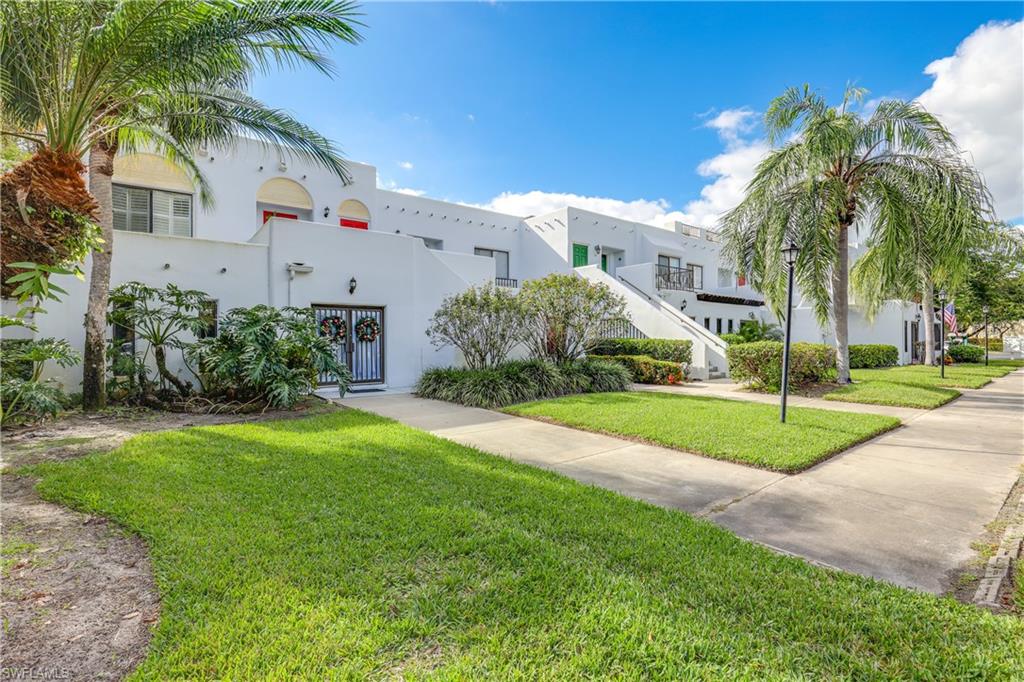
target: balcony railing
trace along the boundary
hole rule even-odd
[[[693,276],[694,274],[692,268],[676,267],[658,264],[656,267],[656,285],[658,289],[669,290],[692,291],[694,288]]]
[[[496,277],[495,282],[497,286],[512,288],[518,288],[518,280],[511,278]]]

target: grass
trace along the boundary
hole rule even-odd
[[[708,523],[468,448],[366,413],[347,411],[304,419],[198,428],[137,436],[112,452],[34,466],[42,496],[112,518],[146,539],[163,605],[149,654],[135,675],[138,679],[431,677],[441,679],[576,679],[612,676],[627,679],[1009,679],[1024,669],[1024,621],[995,616],[953,601],[822,568],[765,549]]]
[[[994,378],[1001,377],[1024,365],[1024,361],[1004,360],[993,360],[989,366],[969,364],[959,364],[946,367],[945,378],[940,377],[939,367],[914,365],[877,369],[851,370],[851,377],[855,383],[841,387],[825,395],[824,399],[829,400],[931,409],[945,404],[961,395],[957,388],[982,388]]]
[[[899,419],[886,416],[806,408],[789,408],[786,424],[780,424],[777,406],[744,401],[653,392],[637,392],[574,396],[513,406],[505,410],[514,414],[551,421],[582,429],[626,437],[712,457],[784,472],[800,471],[830,456],[899,425]]]

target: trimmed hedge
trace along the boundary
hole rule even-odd
[[[990,336],[988,340],[988,347],[990,351],[1004,351],[1003,339],[998,337]],[[971,345],[979,346],[984,349],[985,345],[985,339],[982,335],[981,337],[972,337],[967,340]]]
[[[951,358],[954,362],[963,363],[978,363],[984,361],[985,352],[984,348],[978,346],[967,344],[956,344],[949,347],[947,351],[947,356]]]
[[[632,380],[637,383],[664,385],[679,383],[685,381],[685,371],[679,363],[660,360],[644,355],[615,355],[606,357],[628,369],[632,376]]]
[[[589,352],[593,355],[614,356],[647,356],[654,359],[684,365],[684,371],[692,361],[692,344],[691,340],[665,339],[642,339],[616,338],[602,340]]]
[[[746,338],[739,334],[733,333],[726,333],[721,335],[720,334],[720,338],[728,344],[741,344],[750,342]]]
[[[628,390],[631,379],[630,372],[620,364],[602,359],[587,359],[558,366],[541,360],[507,362],[494,368],[473,369],[457,368],[436,368],[425,371],[419,379],[415,391],[418,396],[482,408],[496,408],[518,403],[579,393],[621,391]]]
[[[781,387],[783,344],[777,341],[762,341],[728,346],[727,353],[730,375],[736,382],[745,382],[758,389],[776,391]],[[835,378],[836,363],[835,352],[831,345],[802,343],[792,343],[790,350],[790,387],[801,387],[829,381]]]
[[[883,344],[858,344],[849,346],[850,369],[860,369],[889,367],[897,365],[899,361],[899,351],[896,346]]]

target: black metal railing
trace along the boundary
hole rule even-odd
[[[671,290],[691,291],[694,289],[693,282],[693,271],[691,268],[675,267],[659,264],[656,267],[656,285],[658,289]]]
[[[640,339],[647,338],[647,335],[637,328],[630,320],[621,318],[603,320],[600,327],[599,336],[602,338],[623,338]]]
[[[513,288],[518,288],[518,280],[513,278],[496,277],[495,282],[497,286]]]

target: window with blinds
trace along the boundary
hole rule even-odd
[[[163,235],[188,237],[192,236],[192,196],[186,194],[113,185],[113,228],[119,230],[141,232]]]

